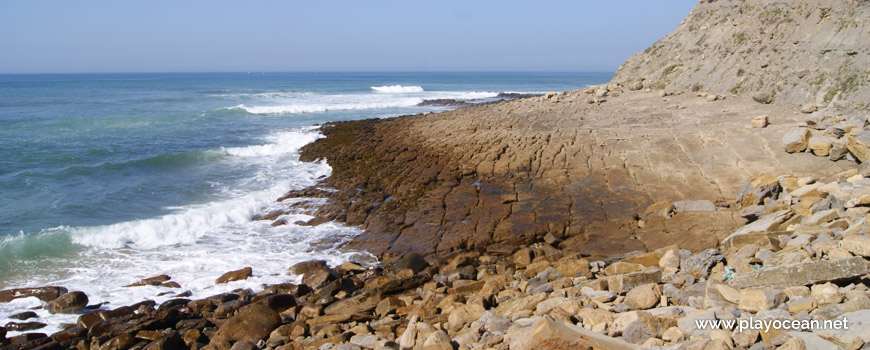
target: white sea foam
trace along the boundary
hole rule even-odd
[[[405,107],[409,107],[414,106],[423,101],[423,98],[403,98],[399,99],[384,101],[376,101],[357,103],[333,103],[319,104],[303,103],[283,105],[263,106],[247,106],[243,104],[232,107],[229,109],[241,109],[252,114],[286,114],[309,113],[323,112],[341,110],[358,110],[388,108]]]
[[[418,92],[422,92],[425,90],[420,86],[411,86],[395,85],[390,86],[375,86],[371,87],[371,89],[378,92],[387,93],[405,93]]]
[[[496,97],[499,93],[493,92],[459,91],[436,91],[426,92],[412,92],[400,94],[381,94],[377,93],[371,94],[344,94],[322,95],[308,95],[304,97],[277,97],[268,99],[258,100],[256,105],[241,104],[225,108],[245,111],[252,114],[267,115],[276,115],[306,113],[313,113],[344,110],[363,110],[397,108],[411,108],[426,100],[435,99],[447,99],[468,100],[483,99]]]

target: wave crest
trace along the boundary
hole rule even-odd
[[[371,87],[371,89],[378,92],[389,93],[401,93],[418,92],[422,92],[425,90],[420,86],[411,86],[395,85],[390,86],[375,86]]]

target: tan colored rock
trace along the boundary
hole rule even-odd
[[[534,310],[537,306],[537,304],[547,299],[546,292],[533,295],[511,299],[501,303],[494,309],[498,313],[510,317],[520,312]]]
[[[672,268],[679,268],[680,264],[681,257],[679,255],[673,248],[672,250],[669,250],[663,254],[658,263],[658,265],[661,269]]]
[[[618,293],[624,293],[639,285],[650,283],[659,283],[662,277],[662,273],[660,269],[654,268],[649,268],[646,270],[632,273],[613,276],[608,276],[607,281],[609,290]]]
[[[585,329],[599,333],[601,333],[605,331],[613,321],[613,315],[609,312],[599,308],[594,309],[586,308],[582,308],[577,312],[576,317],[580,319],[580,323]]]
[[[511,341],[511,349],[526,350],[558,350],[579,349],[602,350],[607,349],[618,350],[639,349],[637,346],[618,339],[611,338],[600,334],[588,331],[582,328],[566,324],[558,323],[548,318],[542,318],[532,330],[530,331],[525,339],[518,339]],[[508,340],[507,334],[505,339]]]
[[[638,286],[630,290],[626,295],[623,303],[637,310],[642,310],[651,308],[659,302],[662,295],[661,287],[656,283],[650,283]]]
[[[724,299],[731,303],[738,304],[740,299],[740,295],[741,295],[740,291],[725,284],[716,284],[716,289]]]
[[[852,235],[846,237],[839,242],[839,247],[852,253],[861,256],[866,257],[870,257],[870,236],[862,235]]]
[[[740,291],[740,300],[738,306],[740,310],[751,312],[755,312],[765,310],[769,310],[777,307],[784,302],[786,298],[785,294],[778,290],[770,289],[745,289]]]
[[[466,325],[480,318],[481,315],[486,311],[483,307],[476,305],[466,305],[465,307],[461,307],[454,310],[448,315],[448,324],[447,329],[451,332],[456,332],[463,328]]]
[[[810,296],[810,288],[802,285],[800,286],[794,286],[783,289],[783,291],[789,299],[794,299],[799,298],[806,297]]]
[[[848,136],[847,149],[862,163],[867,161],[870,157],[870,132],[866,131],[859,131],[853,135],[851,134]]]
[[[751,120],[750,124],[752,128],[764,128],[769,124],[768,115],[762,115],[755,117]]]
[[[676,343],[682,341],[686,335],[679,327],[673,326],[666,330],[662,335],[662,340],[672,343]]]
[[[839,287],[829,282],[824,284],[813,285],[811,288],[811,299],[819,306],[830,304],[839,304],[843,299],[843,294],[840,292]]]
[[[746,329],[748,330],[736,331],[732,332],[731,335],[734,345],[744,348],[748,348],[752,345],[756,343],[759,337],[759,331],[754,329]]]
[[[805,342],[801,338],[797,337],[791,337],[790,339],[776,349],[781,350],[806,350],[807,348]]]
[[[240,270],[230,271],[225,273],[216,279],[216,283],[221,284],[241,280],[245,280],[252,275],[252,267],[246,267]]]
[[[710,332],[709,337],[712,341],[721,341],[725,343],[728,347],[730,349],[734,347],[733,341],[732,339],[731,332],[727,330],[719,329],[715,329]]]
[[[808,148],[817,156],[823,157],[827,157],[833,145],[833,141],[827,137],[821,136],[814,136],[808,140]]]
[[[802,311],[810,312],[814,310],[817,304],[813,300],[812,298],[798,298],[791,300],[789,300],[788,305],[788,311],[793,314],[796,314]]]
[[[640,264],[621,262],[616,262],[605,267],[605,273],[609,276],[624,274],[640,271],[644,269],[644,266]]]
[[[790,153],[801,152],[807,149],[808,141],[812,134],[810,130],[805,128],[801,128],[799,129],[793,130],[786,133],[782,138],[782,142],[786,152]]]
[[[582,276],[591,277],[589,261],[578,254],[566,256],[557,261],[554,266],[561,275],[567,277],[575,277]]]

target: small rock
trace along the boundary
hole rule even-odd
[[[801,112],[805,114],[809,114],[814,112],[817,110],[817,106],[814,104],[806,104],[802,106],[801,111]]]
[[[786,298],[785,294],[778,290],[770,289],[745,289],[740,291],[740,298],[738,306],[740,310],[751,312],[774,309],[784,302]]]
[[[768,115],[762,115],[760,116],[755,117],[751,120],[750,124],[752,128],[764,128],[769,125]]]

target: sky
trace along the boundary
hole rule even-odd
[[[632,54],[643,50],[674,29],[690,11],[698,0],[631,0],[609,1],[553,0],[544,2],[530,1],[449,0],[443,1],[294,1],[288,0],[224,1],[220,0],[154,1],[61,1],[21,0],[0,2],[0,73],[167,72],[332,71],[614,71]]]

